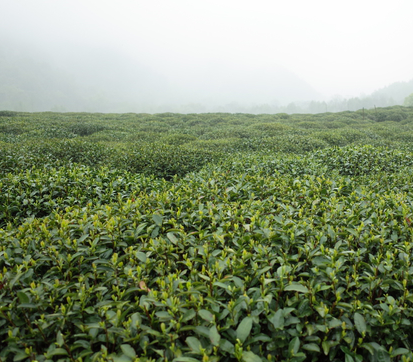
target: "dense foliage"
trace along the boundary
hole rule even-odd
[[[394,107],[384,109],[316,115],[182,114],[77,114],[0,112],[0,361],[172,361],[181,362],[210,361],[354,361],[413,361],[413,333],[413,190],[413,108]]]
[[[413,93],[409,95],[405,98],[403,105],[407,107],[413,107]]]

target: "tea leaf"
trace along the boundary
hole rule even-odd
[[[174,244],[175,244],[179,241],[178,240],[172,232],[168,232],[167,235],[168,239]]]
[[[160,227],[161,225],[162,227],[163,218],[162,216],[158,214],[154,214],[152,217],[152,218],[156,225]]]
[[[67,350],[66,350],[62,348],[57,348],[52,351],[48,352],[48,357],[59,356],[67,356],[68,354]]]
[[[187,336],[186,341],[187,344],[194,353],[201,353],[200,349],[202,348],[201,342],[195,337],[188,337]]]
[[[219,344],[219,348],[226,352],[230,354],[233,354],[234,352],[234,345],[232,343],[225,339],[221,339]]]
[[[408,349],[404,348],[399,348],[395,349],[395,350],[391,352],[391,356],[392,358],[400,355],[407,355],[410,351]]]
[[[215,346],[219,345],[221,337],[220,334],[219,334],[216,326],[212,326],[210,329],[209,334],[209,336],[211,343]]]
[[[29,303],[30,301],[30,300],[29,296],[25,293],[21,291],[17,292],[17,295],[19,299],[20,303],[25,304]]]
[[[252,318],[250,317],[245,317],[238,326],[236,333],[237,338],[243,343],[247,338],[249,335],[251,331],[252,325]]]
[[[247,352],[243,352],[242,357],[242,361],[247,362],[262,362],[262,360],[259,356],[255,354],[251,351],[245,351]]]
[[[123,344],[120,346],[123,353],[128,357],[133,359],[136,358],[136,353],[134,348],[133,348],[128,344]]]
[[[285,291],[296,291],[302,293],[309,293],[309,291],[307,287],[299,283],[292,282],[291,284],[284,288]]]
[[[199,316],[205,320],[209,322],[212,322],[214,319],[214,317],[212,313],[204,309],[202,309],[198,311]]]
[[[270,317],[268,319],[273,325],[275,329],[283,329],[285,320],[283,310],[280,309],[276,312]]]
[[[295,356],[298,352],[300,347],[300,341],[298,337],[295,337],[290,341],[288,349],[291,356]]]
[[[183,322],[187,322],[194,318],[196,316],[196,312],[192,309],[190,309],[186,311],[183,316],[182,319]]]
[[[360,334],[364,335],[366,332],[366,325],[364,317],[360,314],[356,312],[354,315],[354,321],[356,328]]]
[[[354,362],[354,361],[353,357],[349,354],[345,353],[345,362]]]
[[[319,346],[317,344],[313,343],[307,343],[302,346],[303,349],[314,352],[319,352],[321,351]]]
[[[136,252],[136,256],[141,262],[146,263],[147,259],[147,257],[145,253],[141,252]]]
[[[62,334],[60,331],[57,333],[56,342],[59,347],[63,346],[64,342],[64,339]]]
[[[13,361],[20,361],[24,359],[26,359],[30,356],[24,352],[19,352],[13,357]]]

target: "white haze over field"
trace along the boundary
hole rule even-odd
[[[354,97],[369,93],[393,83],[410,81],[413,77],[413,0],[383,0],[293,0],[289,1],[267,0],[244,1],[240,0],[116,0],[0,0],[0,79],[7,87],[0,91],[5,104],[13,104],[13,97],[23,96],[22,107],[28,110],[48,110],[62,103],[65,110],[85,110],[102,111],[111,110],[106,105],[116,100],[117,108],[123,111],[151,111],[160,105],[176,110],[180,104],[195,103],[210,110],[231,102],[246,104],[285,104],[292,102],[330,99],[337,96]],[[88,105],[81,108],[81,101]]]

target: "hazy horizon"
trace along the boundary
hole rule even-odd
[[[126,110],[163,105],[177,108],[180,104],[198,103],[212,108],[235,101],[243,105],[264,104],[287,104],[291,102],[328,100],[338,96],[348,98],[368,94],[396,82],[406,82],[413,79],[413,49],[409,38],[413,31],[413,22],[409,19],[413,11],[413,2],[405,0],[391,2],[363,1],[332,2],[324,0],[284,2],[276,1],[217,1],[201,2],[178,0],[174,1],[158,0],[150,2],[126,0],[116,2],[95,0],[63,2],[48,0],[18,0],[0,3],[2,18],[0,26],[0,39],[3,45],[0,54],[0,79],[5,86],[4,97],[9,103],[25,91],[24,102],[36,108],[59,106],[59,100],[72,110],[82,102],[97,108],[114,100]]]

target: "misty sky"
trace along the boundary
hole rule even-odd
[[[162,98],[164,102],[209,100],[239,100],[257,102],[303,100],[327,98],[338,94],[347,97],[369,93],[397,81],[413,80],[413,0],[298,0],[294,1],[260,0],[249,1],[235,0],[133,0],[0,0],[0,36],[18,47],[64,71],[77,82],[87,79],[95,88],[111,93],[109,87],[147,99]]]

